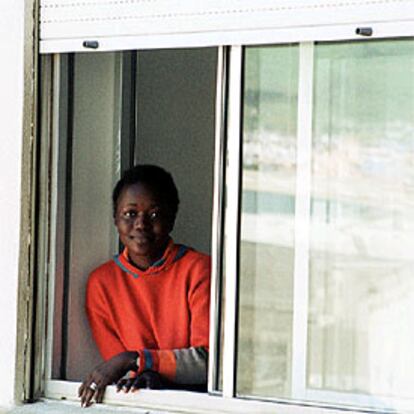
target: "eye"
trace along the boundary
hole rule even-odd
[[[149,216],[150,220],[153,221],[157,220],[160,216],[159,212],[158,211],[154,211],[150,213]]]
[[[128,210],[124,212],[123,213],[123,217],[127,219],[135,218],[137,216],[137,212],[134,210]]]

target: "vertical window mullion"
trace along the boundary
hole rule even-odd
[[[137,52],[134,51],[122,52],[119,57],[120,63],[119,99],[121,103],[120,111],[117,115],[119,116],[119,135],[120,157],[119,176],[124,171],[130,168],[134,165],[136,138],[136,118],[137,114],[136,110],[137,104],[136,86],[137,74]]]
[[[225,232],[226,253],[225,264],[225,304],[223,360],[223,396],[232,398],[235,394],[235,362],[236,358],[237,288],[239,227],[240,183],[241,135],[242,76],[242,60],[243,48],[239,46],[234,46],[230,48],[229,82],[228,131],[227,139],[228,149],[228,162],[226,174],[226,209]]]
[[[216,93],[215,128],[215,144],[214,187],[213,201],[212,224],[212,238],[211,242],[212,262],[211,287],[210,316],[209,362],[208,371],[208,392],[216,392],[218,388],[218,366],[219,362],[218,353],[221,352],[219,345],[220,331],[220,308],[222,260],[223,240],[222,234],[223,212],[223,189],[224,167],[224,153],[225,149],[224,134],[225,110],[226,66],[225,68],[226,49],[223,47],[219,47],[217,57]]]
[[[67,107],[64,113],[67,131],[65,138],[65,172],[64,205],[64,212],[63,216],[64,224],[64,238],[63,243],[65,255],[63,259],[62,292],[61,338],[60,349],[61,349],[60,358],[60,378],[66,380],[67,378],[67,368],[69,344],[68,345],[69,329],[69,310],[70,304],[69,295],[71,284],[71,258],[67,253],[71,248],[73,238],[72,233],[72,229],[73,215],[72,217],[73,201],[72,193],[73,185],[73,161],[74,101],[75,63],[77,60],[73,54],[69,54],[67,60]]]
[[[58,334],[56,331],[54,318],[58,308],[58,315],[61,320],[63,292],[62,273],[64,258],[65,222],[64,213],[65,205],[64,186],[66,171],[66,145],[68,126],[68,104],[67,99],[61,99],[69,87],[68,55],[55,54],[53,58],[53,67],[52,80],[53,84],[52,109],[51,139],[52,143],[51,168],[51,197],[50,248],[50,257],[48,265],[49,280],[48,285],[48,300],[47,336],[46,353],[47,357],[45,367],[46,380],[50,380],[53,375],[52,361],[55,356],[54,349],[57,341],[59,349],[61,345],[61,327]],[[59,272],[60,281],[55,280]],[[56,285],[60,287],[57,291]]]
[[[35,304],[32,317],[33,322],[31,360],[30,376],[30,380],[27,384],[25,398],[30,399],[36,399],[43,395],[43,386],[45,362],[45,351],[47,347],[46,336],[47,329],[46,320],[47,302],[46,295],[48,279],[48,263],[46,259],[49,255],[50,225],[51,215],[49,199],[50,195],[50,184],[48,179],[50,171],[51,155],[51,132],[52,126],[51,117],[53,100],[52,99],[52,56],[43,56],[40,61],[40,68],[43,75],[39,85],[40,106],[38,116],[40,128],[40,145],[38,149],[38,164],[37,169],[39,176],[36,182],[37,199],[34,204],[37,219],[35,225],[37,251],[34,262],[34,275],[45,275],[45,277],[34,277],[33,286],[35,298]]]
[[[307,343],[308,296],[309,278],[309,247],[311,195],[311,164],[312,130],[313,79],[313,72],[314,46],[312,42],[300,43],[299,66],[298,114],[297,145],[297,170],[295,216],[295,248],[294,271],[294,304],[292,358],[292,398],[301,399],[305,397],[306,383]]]
[[[59,79],[58,75],[60,66],[60,55],[52,55],[50,65],[54,68],[41,75],[45,78],[50,77],[49,82],[52,82],[52,91],[50,95],[42,98],[51,102],[51,113],[50,130],[46,131],[51,135],[52,149],[50,162],[51,164],[51,181],[50,185],[51,189],[50,198],[50,217],[49,230],[50,234],[49,245],[49,257],[47,272],[49,276],[47,288],[43,293],[46,299],[47,306],[46,325],[45,372],[45,381],[50,380],[52,376],[53,334],[53,312],[55,300],[55,285],[54,270],[56,267],[55,252],[56,250],[54,242],[56,236],[57,218],[57,182],[58,160],[58,145],[56,145],[57,137],[56,131],[57,125],[56,116],[59,107],[58,103]]]

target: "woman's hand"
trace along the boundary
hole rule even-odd
[[[117,383],[117,392],[122,390],[126,393],[130,391],[133,392],[138,391],[136,390],[144,388],[151,389],[162,389],[162,381],[161,377],[158,372],[150,371],[146,371],[134,378],[126,379],[120,379]]]
[[[94,398],[97,403],[102,402],[106,386],[118,381],[130,370],[137,370],[138,368],[137,364],[138,352],[132,351],[127,351],[119,354],[104,362],[96,367],[91,374],[88,375],[79,388],[78,395],[81,399],[81,407],[87,407],[91,405]]]

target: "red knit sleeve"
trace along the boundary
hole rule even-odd
[[[209,317],[210,295],[210,258],[206,256],[202,256],[190,270],[188,295],[187,299],[191,315],[191,320],[190,347],[188,348],[169,350],[139,350],[139,373],[145,370],[153,370],[158,372],[164,377],[173,382],[184,384],[205,384],[207,380],[208,350],[209,338]]]
[[[188,299],[191,315],[191,347],[204,347],[208,350],[209,340],[209,319],[210,297],[210,275],[211,271],[210,258],[206,256],[197,262],[194,268],[193,274],[188,295]]]
[[[112,318],[108,311],[109,307],[106,303],[104,292],[103,284],[100,277],[100,272],[99,269],[90,275],[87,285],[86,294],[86,310],[93,337],[103,359],[107,360],[121,352],[127,351],[121,343],[112,323],[111,324]]]

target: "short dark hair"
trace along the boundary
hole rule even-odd
[[[171,209],[172,217],[174,222],[178,209],[179,201],[178,192],[172,176],[171,174],[162,168],[155,165],[145,164],[143,165],[137,165],[127,170],[123,173],[121,178],[117,183],[114,188],[112,196],[113,204],[113,214],[116,215],[116,212],[119,198],[123,190],[128,186],[140,183],[151,189],[160,199],[160,201],[165,202],[167,206]]]

